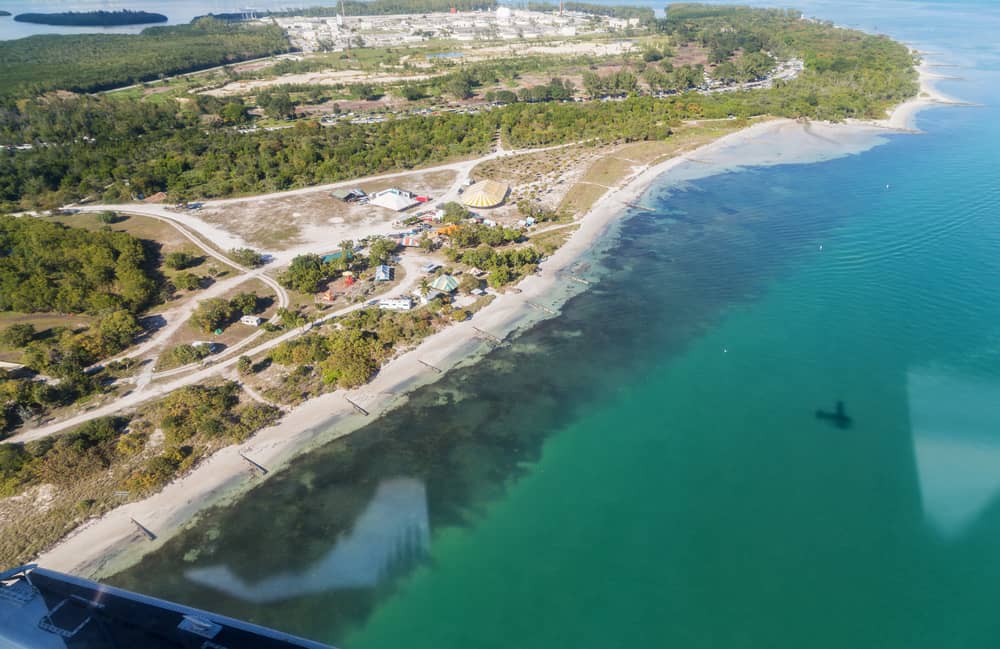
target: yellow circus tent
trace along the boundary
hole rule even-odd
[[[500,205],[505,199],[510,187],[506,184],[491,180],[483,180],[472,185],[465,190],[461,202],[468,207],[481,208],[488,208]]]

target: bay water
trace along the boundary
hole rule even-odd
[[[666,176],[641,199],[645,209],[626,214],[611,243],[583,260],[598,281],[561,310],[470,366],[454,370],[384,417],[295,461],[233,506],[218,509],[110,582],[353,649],[405,647],[980,647],[1000,644],[1000,201],[997,165],[1000,140],[1000,54],[993,36],[1000,27],[1000,8],[989,2],[815,2],[803,6],[809,14],[888,34],[916,45],[941,65],[939,88],[976,105],[928,109],[917,117],[921,134],[900,134],[861,154],[810,164],[747,168],[685,182]]]

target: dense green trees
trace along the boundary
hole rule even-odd
[[[210,298],[199,302],[189,321],[192,326],[208,333],[225,328],[241,316],[259,313],[262,309],[263,304],[259,297],[254,293],[243,292],[228,300],[221,298]]]
[[[571,81],[558,78],[552,78],[549,83],[522,89],[519,97],[521,101],[531,102],[544,101],[562,101],[571,99],[575,89]]]
[[[331,277],[332,269],[327,268],[320,257],[314,254],[296,256],[287,269],[280,275],[279,280],[283,286],[304,293],[312,293],[318,290],[320,282]]]
[[[147,195],[164,190],[177,200],[287,189],[331,180],[351,178],[387,170],[410,167],[445,158],[488,151],[496,134],[496,118],[490,114],[419,117],[373,124],[345,124],[325,129],[312,122],[298,123],[294,128],[237,135],[227,128],[206,128],[193,105],[177,111],[148,103],[91,98],[27,102],[22,108],[0,113],[0,137],[12,141],[63,141],[68,132],[94,139],[90,142],[75,140],[59,145],[18,152],[0,151],[0,206],[52,207],[89,194],[111,201],[127,199],[136,191]]]
[[[200,302],[189,320],[191,325],[206,333],[210,333],[218,329],[223,329],[230,324],[235,317],[236,311],[228,301],[222,298],[210,298]]]
[[[638,87],[638,81],[635,75],[627,69],[623,69],[608,75],[602,76],[590,71],[584,72],[582,80],[584,88],[589,96],[593,98],[608,96],[624,95],[635,92]]]
[[[521,230],[515,228],[495,227],[474,223],[463,223],[453,232],[449,236],[453,245],[462,248],[474,247],[483,244],[490,246],[499,246],[504,244],[518,241],[522,235]]]
[[[164,264],[169,268],[180,270],[196,265],[200,262],[200,258],[185,252],[173,252],[166,255],[164,259]]]
[[[470,211],[462,204],[454,201],[450,201],[441,206],[444,213],[442,219],[443,223],[456,224],[461,222],[470,216]]]
[[[106,356],[129,347],[135,339],[143,330],[134,314],[126,310],[119,310],[108,313],[100,320],[97,329],[97,336],[102,348],[97,356]]]
[[[377,237],[369,243],[369,262],[372,264],[383,264],[389,261],[392,252],[396,249],[398,244],[393,240],[383,237]]]
[[[13,324],[0,331],[0,344],[12,349],[20,349],[24,347],[33,340],[37,332],[34,326],[30,324]]]
[[[229,251],[229,256],[238,263],[244,266],[254,268],[263,265],[264,261],[264,256],[259,252],[250,248],[234,248]]]
[[[121,232],[94,231],[72,228],[35,218],[18,218],[0,215],[0,311],[82,313],[98,313],[122,309],[138,312],[152,304],[157,298],[159,285],[151,270],[153,266],[152,255],[140,240]]]
[[[713,7],[697,18],[672,6],[667,18],[656,27],[676,40],[757,47],[723,63],[721,75],[746,80],[757,77],[772,64],[769,53],[781,58],[800,55],[806,62],[806,71],[793,81],[777,83],[775,89],[707,96],[690,92],[655,103],[639,97],[612,104],[518,103],[473,115],[448,114],[323,128],[312,122],[298,122],[293,128],[236,135],[224,123],[206,124],[204,117],[224,110],[219,101],[203,98],[183,105],[91,98],[24,100],[0,110],[0,141],[49,144],[26,151],[0,151],[0,207],[48,207],[88,195],[112,202],[138,193],[168,192],[172,201],[273,191],[361,176],[488,151],[499,127],[513,146],[543,145],[591,138],[632,141],[668,137],[671,125],[688,118],[765,114],[826,119],[881,116],[885,108],[914,94],[916,87],[912,56],[904,46],[885,38],[796,19],[798,14],[779,11]],[[464,95],[469,88],[516,77],[526,62],[498,62],[468,66],[433,81]],[[682,92],[704,82],[700,66],[672,66],[666,61],[647,66],[642,78],[655,90]],[[611,75],[585,74],[584,88],[591,96],[634,94],[640,90],[635,71],[625,68]],[[527,92],[524,97],[553,96],[551,81],[547,91]],[[720,41],[715,33],[732,34]],[[67,132],[80,137],[68,141]]]
[[[362,309],[340,319],[341,326],[331,332],[312,333],[283,343],[274,349],[271,355],[273,361],[282,365],[316,366],[325,383],[338,387],[349,388],[366,383],[398,345],[413,343],[433,332],[428,312],[397,313],[375,309]]]
[[[264,110],[268,117],[276,119],[287,119],[295,115],[295,106],[287,89],[263,90],[257,96],[256,100],[258,106]]]
[[[186,25],[148,28],[138,35],[118,34],[42,35],[0,42],[0,60],[5,62],[0,68],[0,98],[58,89],[89,92],[154,79],[160,76],[199,69],[236,61],[288,51],[289,45],[284,31],[276,25],[259,26],[237,25],[208,18]]]

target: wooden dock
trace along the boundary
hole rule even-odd
[[[571,275],[570,274],[569,279],[578,283],[590,286],[591,282],[585,279],[579,277],[575,275]]]
[[[654,212],[657,210],[641,205],[634,202],[626,202],[625,205],[630,208],[644,211],[649,212]]]

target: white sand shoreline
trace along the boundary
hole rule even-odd
[[[541,264],[540,273],[524,279],[518,286],[521,292],[503,294],[469,321],[450,326],[388,363],[368,385],[349,391],[340,390],[307,401],[286,414],[280,422],[259,432],[245,443],[224,448],[202,462],[197,468],[148,498],[119,507],[84,524],[36,559],[37,563],[51,569],[97,578],[117,573],[163,545],[207,508],[232,502],[261,481],[251,477],[242,453],[269,469],[272,474],[299,454],[354,431],[389,409],[403,403],[409,390],[438,379],[420,360],[445,370],[477,360],[486,344],[477,337],[476,328],[502,338],[547,316],[527,304],[535,301],[555,310],[584,287],[566,280],[572,266],[609,238],[604,236],[627,210],[626,204],[638,200],[655,180],[665,188],[739,167],[813,162],[867,150],[884,141],[883,133],[912,130],[916,112],[932,104],[955,102],[937,92],[930,84],[931,75],[922,64],[920,68],[921,91],[917,97],[898,106],[886,120],[845,124],[804,123],[783,119],[760,122],[660,164],[639,170],[619,187],[605,194],[580,221],[581,225],[561,248]],[[132,518],[158,535],[152,542],[137,534]],[[371,412],[368,418],[355,412],[345,395]],[[688,158],[697,156],[699,164],[690,164]]]

